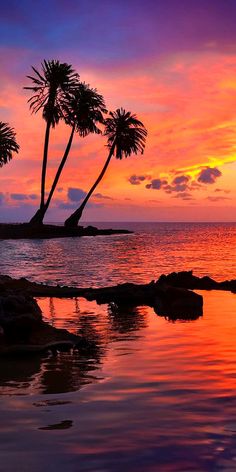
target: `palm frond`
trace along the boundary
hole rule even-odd
[[[110,112],[108,117],[105,121],[105,129],[104,134],[108,139],[108,146],[111,147],[115,143],[114,155],[119,159],[130,156],[132,154],[136,154],[140,153],[143,154],[145,147],[146,139],[147,135],[147,131],[142,122],[138,120],[135,114],[132,115],[130,112],[126,112],[122,107],[114,112]]]
[[[1,122],[0,123],[0,167],[9,162],[12,158],[14,152],[18,153],[19,149],[19,146],[16,141],[16,134],[13,128],[10,127],[7,123]]]
[[[80,136],[84,137],[91,133],[100,134],[102,131],[98,128],[97,124],[101,124],[104,122],[103,113],[107,113],[103,96],[98,93],[96,89],[90,88],[88,84],[80,83],[78,88],[71,93],[67,94],[63,109],[63,116],[66,123],[72,126],[75,125],[76,130]]]
[[[28,75],[27,78],[31,80],[32,84],[33,85],[24,87],[24,89],[32,91],[33,95],[28,100],[32,113],[37,113],[41,108],[43,112],[43,117],[47,122],[49,119],[53,128],[63,116],[62,112],[62,108],[66,93],[71,92],[77,88],[79,84],[79,76],[72,68],[72,66],[66,63],[62,63],[57,60],[50,60],[48,61],[44,60],[41,64],[41,71],[39,72],[36,68],[32,66],[32,69],[35,75]]]

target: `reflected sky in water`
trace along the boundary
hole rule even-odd
[[[25,450],[24,462],[30,470],[43,471],[50,459],[60,471],[106,471],[153,471],[157,470],[185,472],[190,471],[234,470],[236,454],[235,444],[236,436],[236,360],[235,345],[236,323],[236,296],[230,293],[218,292],[204,292],[204,316],[192,322],[171,322],[162,317],[157,316],[150,307],[141,307],[135,310],[122,311],[82,300],[39,299],[39,303],[43,310],[45,317],[59,327],[66,327],[78,333],[84,332],[91,339],[96,340],[97,349],[92,354],[84,352],[82,356],[70,352],[36,358],[1,361],[0,370],[0,386],[2,409],[0,452],[6,472],[12,471],[20,451]]]
[[[187,322],[181,321],[172,322],[158,315],[149,307],[119,309],[113,305],[101,305],[81,299],[65,300],[44,298],[38,300],[46,320],[55,326],[86,336],[92,343],[94,349],[59,354],[47,353],[43,356],[0,360],[1,423],[0,442],[1,471],[12,472],[21,464],[21,472],[41,472],[47,468],[65,472],[129,472],[200,472],[236,471],[236,353],[235,348],[236,326],[236,295],[227,292],[200,292],[204,297],[204,315],[196,320]],[[71,240],[72,252],[80,244],[80,259],[59,255],[62,248],[69,244],[68,240],[54,242],[54,248],[60,247],[59,253],[45,252],[45,268],[53,257],[62,271],[41,272],[54,282],[70,273],[72,281],[82,281],[85,273],[85,286],[92,276],[92,285],[109,284],[121,279],[126,270],[126,279],[148,281],[153,275],[181,268],[196,268],[196,273],[208,274],[219,278],[236,278],[235,263],[235,226],[225,225],[219,236],[219,226],[215,225],[211,231],[207,225],[198,229],[194,241],[189,231],[178,230],[178,246],[174,252],[173,227],[159,247],[156,242],[162,238],[150,230],[149,239],[155,248],[154,257],[143,235],[141,251],[141,235],[113,238],[104,246],[104,239]],[[51,242],[26,242],[23,262],[17,265],[5,255],[5,273],[19,274],[24,265],[34,278],[35,262],[29,263],[32,246],[53,247]],[[82,257],[87,252],[85,240],[90,247],[95,244],[93,254],[82,264]],[[135,248],[137,257],[133,265],[125,266],[125,259],[131,261]],[[181,257],[186,257],[186,264],[180,264]],[[202,266],[197,258],[202,253]],[[6,243],[6,251],[14,241]],[[192,264],[197,259],[198,267]],[[44,263],[37,261],[39,268]],[[103,257],[97,258],[103,250]]]

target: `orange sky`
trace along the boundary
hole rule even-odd
[[[90,205],[84,214],[84,219],[88,221],[137,220],[157,221],[235,221],[236,193],[234,184],[236,164],[236,49],[221,50],[210,42],[200,49],[171,51],[142,58],[142,62],[134,61],[113,61],[103,66],[80,61],[74,50],[68,54],[70,60],[66,59],[67,51],[61,52],[60,59],[69,61],[80,74],[81,78],[104,95],[108,109],[112,110],[121,106],[137,115],[143,122],[148,130],[147,146],[144,155],[132,156],[122,161],[113,160]],[[30,73],[30,63],[40,68],[40,60],[38,55],[33,63],[32,50],[10,47],[0,49],[4,67],[1,76],[1,94],[0,98],[1,120],[9,122],[16,130],[21,152],[9,164],[0,169],[1,189],[1,211],[3,220],[27,220],[34,212],[38,202],[45,123],[40,115],[31,115],[27,103],[30,94],[21,88],[27,84],[26,75]],[[93,183],[107,156],[105,137],[91,136],[83,139],[76,136],[69,159],[52,202],[47,219],[61,221],[77,206],[77,202],[69,199],[68,188],[87,191]],[[70,130],[61,124],[52,132],[50,145],[47,184],[49,188],[66,144]],[[22,67],[11,66],[19,63]]]

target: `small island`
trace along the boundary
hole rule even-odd
[[[99,229],[93,226],[89,226],[85,227],[82,226],[70,227],[55,225],[46,224],[34,225],[26,223],[18,224],[6,224],[0,223],[0,239],[50,239],[54,238],[77,237],[88,236],[129,234],[133,232],[125,229]]]

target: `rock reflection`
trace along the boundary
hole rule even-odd
[[[147,326],[147,321],[145,315],[145,307],[119,306],[111,302],[108,306],[108,315],[110,323],[110,326],[113,332],[116,333],[118,339],[118,334],[124,334],[133,333]]]
[[[43,427],[37,428],[40,430],[62,430],[71,428],[73,424],[73,421],[71,420],[66,420],[59,422],[60,423],[53,424]]]
[[[68,329],[81,337],[81,341],[77,349],[66,352],[49,352],[45,355],[24,356],[1,359],[0,366],[0,394],[30,394],[34,393],[55,394],[76,391],[87,384],[99,381],[101,377],[100,371],[102,367],[104,357],[112,343],[126,340],[131,341],[142,336],[142,330],[146,328],[148,323],[148,307],[119,307],[113,303],[108,305],[99,306],[95,303],[80,299],[63,299],[46,298],[37,300],[43,312],[44,319],[56,327]]]

